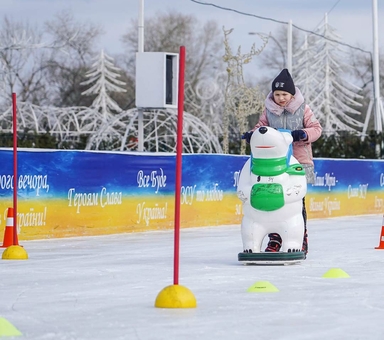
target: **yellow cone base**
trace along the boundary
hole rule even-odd
[[[192,292],[187,288],[183,286],[179,285],[170,285],[161,290],[156,299],[155,303],[155,307],[160,308],[196,308],[197,303],[195,298]]]
[[[17,245],[14,245],[7,247],[4,251],[2,255],[2,259],[9,260],[24,260],[28,259],[28,255],[26,251],[22,246]]]
[[[264,293],[268,293],[279,292],[279,291],[274,285],[267,281],[259,281],[255,283],[255,284],[248,288],[247,292]]]
[[[326,272],[322,277],[325,278],[348,278],[351,276],[341,269],[337,268],[332,268]]]
[[[7,337],[19,336],[23,334],[17,329],[8,321],[4,318],[0,318],[0,337],[6,336]]]

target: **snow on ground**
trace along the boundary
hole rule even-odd
[[[60,340],[79,339],[169,340],[178,339],[280,339],[284,340],[319,339],[384,339],[384,250],[374,250],[379,243],[382,224],[382,215],[363,216],[309,221],[309,252],[307,260],[295,265],[281,266],[265,266],[243,265],[237,261],[237,255],[242,249],[239,226],[181,229],[179,283],[192,291],[197,301],[197,307],[190,309],[163,309],[154,307],[156,296],[165,287],[173,284],[173,230],[166,231],[21,242],[29,256],[28,260],[0,260],[0,316],[14,325],[23,334],[16,339]],[[246,291],[258,281],[267,281],[278,288],[279,292],[271,293]],[[323,278],[324,273],[333,268],[339,268],[349,274],[350,278]]]

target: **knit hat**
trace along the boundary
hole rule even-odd
[[[273,80],[272,85],[272,92],[279,90],[280,91],[284,91],[289,93],[293,95],[295,95],[295,86],[292,78],[288,70],[287,69],[283,69],[277,77]]]

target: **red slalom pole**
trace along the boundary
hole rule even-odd
[[[18,176],[17,173],[17,114],[16,97],[16,93],[12,93],[13,115],[13,176],[14,174],[13,181],[13,208],[14,212],[13,221],[13,245],[17,245],[18,244],[17,237],[17,181]]]
[[[179,60],[179,72],[178,95],[178,113],[177,134],[176,157],[176,167],[175,190],[175,214],[174,218],[175,222],[174,239],[174,285],[178,285],[179,281],[179,254],[180,232],[180,204],[181,188],[182,166],[183,135],[183,120],[184,100],[185,56],[185,47],[181,45],[180,49]]]
[[[194,308],[197,306],[196,299],[191,291],[186,287],[179,284],[179,252],[180,230],[180,208],[181,188],[182,166],[183,136],[183,121],[184,99],[184,85],[185,63],[185,46],[180,46],[179,60],[178,107],[177,124],[176,159],[175,188],[175,200],[174,231],[174,284],[166,287],[156,296],[155,307],[162,308]]]

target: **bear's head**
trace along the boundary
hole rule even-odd
[[[262,126],[253,132],[250,142],[250,146],[252,158],[260,158],[265,159],[276,158],[280,158],[284,157],[289,159],[291,152],[291,146],[293,139],[290,132],[287,130],[282,130],[280,131],[270,127]]]
[[[279,175],[285,172],[293,159],[292,154],[292,143],[293,139],[290,132],[287,130],[282,130],[280,131],[270,127],[262,126],[253,132],[250,142],[251,154],[251,172],[256,175],[261,176],[274,176]]]

